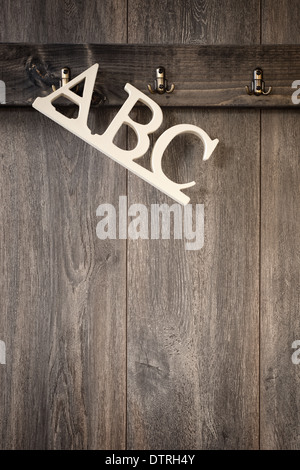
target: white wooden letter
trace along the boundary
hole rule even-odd
[[[161,163],[164,152],[172,140],[178,135],[185,133],[193,134],[200,138],[204,145],[203,161],[207,160],[211,155],[219,141],[218,139],[212,140],[204,130],[196,126],[187,124],[179,124],[168,129],[159,137],[154,146],[151,158],[151,164],[154,174],[158,176],[164,188],[163,191],[174,199],[183,204],[187,204],[189,201],[189,197],[179,192],[181,191],[179,190],[191,187],[195,185],[195,181],[187,183],[181,184],[176,183],[169,179],[162,171]]]
[[[87,121],[89,112],[91,99],[99,65],[95,63],[94,65],[72,80],[65,85],[46,97],[42,98],[36,98],[32,106],[36,109],[68,130],[89,143],[88,137],[91,133],[91,132],[87,125]],[[79,106],[79,111],[77,119],[71,119],[57,111],[52,103],[60,97],[65,97],[75,104]],[[70,90],[83,81],[85,80],[82,98]]]
[[[88,116],[92,94],[99,64],[95,64],[84,72],[47,97],[35,99],[33,107],[94,147],[122,165],[178,202],[184,204],[189,203],[189,197],[180,191],[194,185],[195,183],[178,184],[170,180],[162,171],[161,162],[165,149],[174,137],[183,133],[190,133],[199,137],[204,145],[204,151],[203,160],[207,160],[210,156],[218,143],[218,139],[213,140],[199,127],[187,124],[180,124],[169,129],[161,135],[154,146],[151,158],[152,172],[146,169],[134,161],[145,154],[149,147],[149,134],[157,130],[162,123],[163,117],[161,108],[149,97],[128,83],[124,87],[129,96],[106,130],[102,135],[92,134],[87,125]],[[116,146],[113,142],[115,135],[123,124],[129,125],[136,133],[138,140],[136,147],[131,150],[124,150]],[[62,96],[79,105],[79,113],[76,119],[69,118],[57,111],[53,105],[54,100]],[[129,117],[130,112],[139,100],[152,110],[152,120],[147,124],[137,123]],[[82,98],[70,90],[85,79]]]
[[[111,155],[118,155],[119,157],[133,160],[142,156],[147,152],[150,143],[148,134],[152,133],[159,128],[163,120],[163,116],[162,111],[158,104],[127,82],[124,89],[129,95],[129,96],[103,135],[102,134],[103,143],[102,143],[104,152]],[[113,144],[113,140],[118,131],[123,124],[129,125],[136,133],[138,140],[136,147],[132,150],[123,150]],[[152,120],[147,124],[141,124],[134,121],[129,117],[129,114],[138,101],[140,101],[149,107],[152,112]]]

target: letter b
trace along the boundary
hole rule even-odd
[[[127,159],[133,160],[142,156],[147,152],[150,142],[148,134],[152,133],[158,129],[162,123],[163,117],[162,111],[158,104],[134,87],[128,83],[127,83],[124,89],[129,95],[129,96],[103,135],[101,136],[103,151],[108,153],[111,156],[117,155],[120,159],[123,157]],[[113,142],[115,136],[123,124],[126,124],[134,130],[137,136],[138,140],[136,147],[131,150],[123,150],[116,146]],[[141,124],[134,121],[129,117],[130,112],[138,101],[140,101],[149,107],[152,112],[152,120],[147,124]]]

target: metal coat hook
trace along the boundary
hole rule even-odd
[[[65,67],[61,69],[61,73],[60,86],[61,87],[65,85],[69,82],[70,78],[70,69],[67,67]],[[52,90],[55,91],[56,91],[56,86],[54,85],[52,85]]]
[[[253,94],[258,96],[261,95],[267,95],[271,93],[272,89],[271,85],[266,92],[265,89],[265,83],[263,80],[263,73],[262,69],[258,68],[256,68],[253,72],[253,80],[251,86],[251,91],[248,86],[245,86],[246,90],[249,95]]]
[[[64,66],[61,70],[61,77],[59,80],[59,85],[57,89],[56,85],[52,84],[52,90],[54,93],[58,89],[68,84],[71,80],[71,72],[69,68]],[[95,89],[93,92],[91,102],[91,106],[96,107],[100,106],[100,105],[105,103],[106,99],[106,96],[99,90]],[[84,83],[80,83],[75,86],[74,87],[72,91],[76,94],[82,96],[82,95],[84,88]],[[56,84],[58,80],[56,78]]]
[[[148,89],[152,94],[157,93],[162,94],[167,93],[171,93],[175,90],[175,85],[173,83],[169,88],[168,86],[168,82],[166,78],[165,77],[165,68],[161,66],[160,66],[156,68],[156,77],[154,83],[154,89],[152,89],[152,85],[148,84]]]

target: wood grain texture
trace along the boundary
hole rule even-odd
[[[260,418],[260,444],[263,449],[299,449],[299,366],[291,364],[292,342],[299,337],[299,280],[298,257],[299,143],[298,128],[299,110],[261,112],[261,175],[260,170],[259,110],[198,110],[164,110],[164,129],[184,121],[198,125],[221,141],[210,161],[202,163],[200,142],[191,136],[175,139],[164,156],[164,170],[172,179],[197,180],[197,186],[189,191],[193,203],[205,204],[205,243],[201,251],[185,251],[183,240],[128,241],[127,270],[125,241],[101,241],[96,238],[96,207],[104,201],[118,205],[118,196],[126,193],[126,171],[32,110],[0,109],[0,266],[0,339],[7,343],[7,365],[0,365],[0,449],[84,449],[88,448],[121,449],[126,446],[126,291],[128,314],[128,364],[127,445],[129,449],[253,449],[259,446],[259,319],[259,278],[261,291]],[[299,1],[271,0],[175,1],[116,0],[94,1],[54,0],[50,2],[0,0],[0,42],[85,44],[79,57],[71,54],[67,46],[57,45],[50,62],[43,46],[20,49],[16,57],[1,55],[0,79],[15,81],[8,89],[12,104],[29,105],[34,93],[48,94],[50,87],[40,79],[26,75],[27,58],[39,58],[57,81],[60,67],[70,65],[74,76],[95,61],[95,43],[125,43],[128,35],[129,46],[108,46],[102,59],[97,87],[111,106],[122,103],[127,96],[122,87],[127,80],[144,91],[159,60],[167,69],[168,79],[176,83],[176,94],[153,98],[163,106],[253,106],[252,97],[239,95],[239,89],[250,82],[252,67],[259,65],[264,67],[266,84],[274,85],[274,94],[261,100],[255,97],[254,107],[291,106],[289,84],[298,77],[298,47],[272,46],[276,44],[299,44]],[[128,175],[129,205],[135,202],[147,205],[172,201],[134,176]],[[116,109],[91,114],[90,126],[103,131]],[[186,53],[177,56],[171,44],[188,44],[199,55],[191,62]],[[216,62],[215,55],[198,53],[213,45],[225,46]],[[239,68],[232,71],[232,51],[240,47]],[[259,241],[259,188],[261,176],[261,236]],[[22,102],[15,99],[22,83],[26,83]],[[117,142],[124,147],[126,132],[123,128]],[[165,44],[153,47],[153,59],[149,55],[148,44]],[[13,73],[16,69],[26,70],[20,79]],[[135,111],[137,119],[144,119],[144,110]],[[257,47],[260,42],[272,45],[270,49]]]
[[[262,0],[262,44],[300,44],[300,2],[297,0]]]
[[[180,122],[193,123],[202,127],[213,137],[219,137],[220,143],[211,159],[205,165],[200,160],[199,141],[190,149],[184,138],[175,142],[164,158],[164,171],[173,178],[180,172],[180,181],[196,180],[198,184],[190,194],[192,203],[204,203],[205,215],[205,245],[200,251],[186,252],[181,242],[164,241],[154,242],[140,241],[136,249],[133,242],[129,242],[128,265],[128,448],[189,449],[252,449],[258,447],[259,420],[258,411],[258,343],[259,203],[259,140],[252,137],[257,134],[260,112],[238,110],[209,112],[181,109],[179,114],[164,109],[164,127]],[[240,2],[226,2],[224,10],[215,2],[177,2],[173,17],[190,19],[176,28],[169,18],[168,9],[163,9],[155,2],[160,14],[151,10],[151,16],[137,14],[144,2],[129,2],[129,43],[192,42],[190,35],[192,29],[190,15],[202,8],[206,11],[213,5],[213,10],[202,17],[212,30],[203,34],[202,21],[193,21],[195,40],[207,44],[221,44],[259,42],[258,2],[247,2],[247,15],[242,19]],[[153,190],[150,194],[144,183],[129,175],[129,204],[133,202],[171,202]],[[157,27],[157,21],[161,21],[162,27]]]
[[[208,162],[201,162],[202,148],[197,138],[185,137],[177,138],[166,152],[164,158],[164,169],[172,179],[180,182],[195,180],[198,184],[189,192],[192,204],[203,203],[205,208],[205,245],[200,251],[186,251],[184,240],[147,240],[129,241],[128,264],[128,449],[249,449],[258,448],[258,381],[259,209],[259,140],[253,140],[259,111],[206,111],[181,109],[179,114],[166,109],[163,128],[183,122],[202,126],[212,138],[218,137],[221,142]],[[172,201],[134,176],[129,174],[129,204],[144,203],[150,210],[151,204],[172,204]]]
[[[293,364],[291,358],[294,351],[291,347],[294,340],[300,339],[299,322],[299,196],[300,171],[299,164],[299,110],[295,105],[295,110],[262,112],[261,145],[261,199],[262,203],[261,214],[261,337],[261,449],[300,449],[300,379],[299,366]],[[299,44],[300,4],[296,1],[276,1],[262,0],[262,43]]]
[[[15,105],[30,106],[36,97],[49,95],[53,83],[58,88],[61,68],[67,65],[71,70],[73,78],[95,63],[100,65],[95,87],[101,104],[110,105],[122,105],[128,95],[123,89],[127,81],[150,96],[162,106],[245,107],[267,108],[272,107],[295,107],[291,99],[292,93],[291,84],[300,74],[300,64],[298,59],[300,52],[300,46],[185,46],[103,45],[82,44],[78,45],[54,45],[2,44],[0,48],[0,79],[6,83],[7,105]],[[154,81],[156,67],[161,64],[165,67],[169,83],[175,83],[175,91],[171,94],[151,95],[146,86]],[[259,66],[263,68],[266,87],[272,84],[273,90],[269,96],[250,96],[246,93],[245,85],[250,86],[254,68]]]
[[[0,118],[1,194],[1,308],[0,325],[1,339],[7,344],[7,365],[0,368],[0,424],[1,434],[0,445],[2,449],[50,449],[125,448],[125,392],[126,270],[125,259],[126,253],[124,241],[100,241],[96,235],[96,207],[104,201],[117,204],[119,191],[125,193],[125,171],[82,141],[34,111],[22,109],[16,110],[1,110]],[[92,120],[95,126],[99,125],[100,116],[94,115]]]
[[[52,43],[80,43],[84,42],[103,43],[117,43],[126,42],[127,30],[127,0],[104,0],[99,1],[91,0],[48,0],[44,1],[38,0],[0,0],[0,42],[13,42]]]
[[[168,175],[178,181],[177,170],[181,181],[196,180],[198,184],[190,193],[192,203],[204,203],[205,217],[205,246],[199,251],[187,252],[180,241],[148,241],[129,242],[128,265],[128,447],[158,449],[252,449],[258,447],[259,420],[258,411],[259,304],[258,297],[259,250],[259,140],[255,138],[260,112],[235,110],[227,111],[206,111],[181,109],[179,113],[164,110],[164,128],[179,122],[192,123],[204,128],[212,137],[219,137],[220,143],[211,159],[205,165],[200,160],[201,152],[198,141],[190,148],[184,138],[175,140],[164,156],[164,169]],[[144,2],[129,1],[129,43],[192,42],[191,31],[195,40],[207,44],[221,44],[257,42],[260,32],[257,10],[259,2],[247,2],[247,15],[240,15],[241,2],[226,2],[225,9],[215,2],[177,2],[173,11],[171,1],[164,10],[155,2],[156,11],[150,7],[151,15],[139,15]],[[129,203],[138,202],[153,203],[172,202],[155,191],[151,191],[133,176],[129,175],[128,191]],[[204,12],[202,18],[209,26],[203,34],[203,22],[200,15],[192,20],[202,8]],[[175,27],[173,17],[181,25]],[[189,18],[185,24],[180,18]],[[161,21],[162,27],[157,26],[157,21]]]
[[[120,192],[124,194],[126,190],[126,171],[72,135],[31,109],[1,109],[0,117],[1,193],[1,305],[0,325],[1,339],[7,344],[7,365],[0,368],[0,426],[1,432],[0,447],[6,449],[122,449],[125,445],[126,389],[126,248],[124,241],[100,241],[96,235],[96,207],[103,202],[117,203]],[[24,1],[1,1],[0,40],[7,42],[112,42],[117,43],[127,40],[126,1],[120,0],[95,2],[91,1],[56,0],[44,2],[29,0]],[[117,110],[111,109],[91,114],[89,121],[93,129],[103,129],[103,122],[109,122]],[[117,143],[126,142],[126,133],[121,131]]]
[[[169,0],[164,2],[157,0],[148,1],[144,0],[128,0],[128,27],[130,43],[161,43],[170,44],[174,43],[187,44],[259,44],[260,21],[259,0],[251,0],[244,2],[237,0]]]
[[[300,158],[299,113],[295,111],[277,111],[262,112],[262,230],[261,319],[261,445],[263,449],[300,449],[300,367],[292,363],[291,357],[293,352],[292,342],[300,338],[299,314],[300,296],[300,275],[299,271],[300,251],[300,237],[299,233],[300,215],[299,211],[300,199]]]

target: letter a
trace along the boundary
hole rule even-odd
[[[42,98],[36,98],[32,106],[39,111],[74,134],[81,138],[83,133],[91,134],[91,132],[87,125],[87,121],[89,112],[91,99],[99,65],[95,64],[65,85],[49,95],[49,96]],[[68,99],[79,106],[79,113],[77,119],[71,119],[65,116],[56,110],[52,103],[60,97],[64,97]],[[85,80],[83,93],[82,97],[70,90],[84,80]]]

